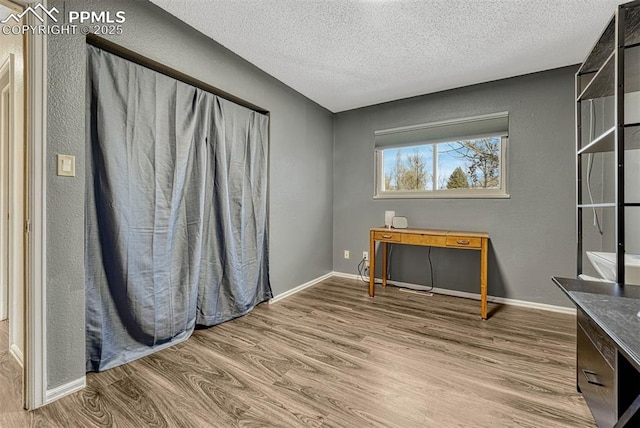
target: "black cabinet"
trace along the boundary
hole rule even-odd
[[[576,335],[577,339],[576,384],[578,391],[582,393],[598,426],[602,428],[640,428],[640,318],[636,315],[640,309],[640,287],[604,282],[555,277],[552,279],[577,307],[577,318]]]
[[[586,400],[599,427],[613,427],[617,421],[616,406],[615,357],[616,347],[583,311],[578,310],[577,334],[577,385]]]

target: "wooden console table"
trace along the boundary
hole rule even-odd
[[[404,244],[422,246],[453,248],[472,250],[479,250],[481,254],[480,287],[481,295],[481,316],[483,320],[487,320],[487,277],[488,245],[489,233],[417,229],[389,229],[380,227],[370,229],[370,272],[369,295],[374,298],[375,292],[375,240],[382,243],[382,285],[386,288],[387,278],[387,244]]]

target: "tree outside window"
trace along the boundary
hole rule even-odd
[[[502,151],[505,140],[501,137],[484,137],[474,139],[437,143],[431,143],[409,147],[381,149],[383,177],[383,192],[416,194],[436,191],[440,192],[477,191],[502,188]]]

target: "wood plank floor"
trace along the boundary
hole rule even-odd
[[[19,364],[9,352],[9,334],[8,321],[0,321],[0,427],[18,427],[24,424],[25,416],[22,404],[22,370]]]
[[[479,302],[446,296],[425,296],[402,292],[393,286],[378,290],[374,299],[367,297],[367,286],[360,281],[332,278],[275,304],[263,304],[244,317],[213,328],[197,330],[188,341],[148,357],[103,373],[87,375],[87,389],[30,413],[22,412],[23,420],[5,426],[0,411],[0,426],[103,427],[232,427],[296,426],[324,427],[595,427],[585,401],[575,390],[575,320],[574,316],[490,304],[491,319],[483,322],[479,316]]]

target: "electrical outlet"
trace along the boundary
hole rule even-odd
[[[368,261],[369,260],[368,253],[367,251],[363,251],[362,256],[365,261]]]
[[[350,254],[349,250],[344,250],[344,257],[345,259],[349,259],[350,258]]]

